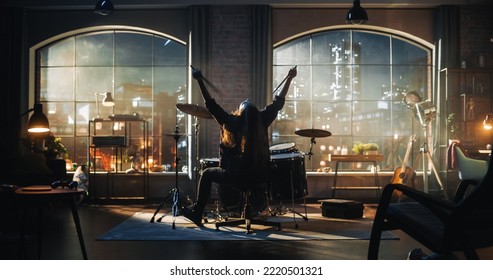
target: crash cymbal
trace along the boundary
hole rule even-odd
[[[205,108],[197,105],[189,104],[176,104],[176,106],[179,110],[183,112],[200,118],[211,119],[213,118],[212,114]]]
[[[327,137],[332,135],[329,131],[317,129],[303,129],[295,131],[295,134],[305,137],[311,137],[320,138]]]

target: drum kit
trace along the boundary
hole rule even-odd
[[[283,215],[288,211],[293,213],[293,219],[296,213],[306,221],[308,220],[306,207],[307,185],[305,162],[305,153],[311,159],[313,144],[317,144],[314,139],[328,137],[332,135],[328,130],[313,129],[305,129],[294,131],[298,136],[310,138],[310,149],[308,153],[299,152],[296,148],[296,143],[282,143],[273,145],[269,147],[271,158],[271,178],[270,182],[267,186],[268,190],[262,190],[251,194],[252,212],[258,214],[264,211],[268,206],[270,215]],[[233,188],[219,185],[217,194],[216,209],[212,211],[214,215],[214,219],[227,219],[221,213],[220,206],[231,215],[241,213],[241,193]],[[213,117],[207,109],[198,105],[188,104],[177,104],[176,107],[181,111],[197,118],[208,119],[213,119]],[[219,166],[219,158],[197,158],[197,178],[206,168]],[[304,215],[294,210],[294,206],[295,200],[303,199],[304,203],[305,211]],[[179,205],[179,190],[177,185],[169,196],[174,196],[173,205]],[[291,201],[293,209],[282,206],[282,201]],[[270,208],[269,201],[274,202],[279,202],[279,206],[274,210]],[[181,135],[175,130],[174,136],[177,140]],[[196,124],[196,135],[197,139],[199,128],[197,119]],[[161,207],[162,203],[151,220],[152,223],[155,216]],[[299,227],[295,219],[295,227]],[[173,214],[176,214],[174,207]],[[198,147],[196,147],[198,156]]]

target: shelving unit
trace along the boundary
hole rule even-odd
[[[89,194],[91,198],[106,198],[110,199],[127,198],[143,199],[147,197],[148,187],[148,177],[149,171],[148,164],[149,134],[148,121],[140,119],[113,119],[111,120],[90,120],[89,125],[88,144],[89,142],[88,158],[91,165],[89,176],[90,184]]]
[[[492,143],[492,131],[485,130],[482,125],[484,119],[486,114],[493,113],[493,105],[492,101],[493,89],[493,69],[489,68],[445,68],[440,71],[440,83],[439,94],[440,114],[439,118],[440,128],[439,151],[437,161],[441,175],[448,186],[455,186],[458,182],[458,177],[457,170],[449,168],[447,156],[449,140],[454,139],[460,140],[462,146],[467,150],[470,155],[477,154],[477,151],[485,149],[487,143]],[[458,131],[452,135],[447,120],[452,112],[455,116],[454,123],[457,125]]]
[[[445,68],[441,70],[441,90],[448,101],[446,105],[447,115],[442,115],[444,119],[451,113],[457,114],[455,120],[458,125],[459,129],[457,136],[465,146],[476,149],[485,148],[486,144],[491,143],[491,137],[490,132],[482,129],[482,122],[486,115],[493,112],[492,94],[493,80],[493,69],[482,68],[470,69]],[[447,129],[447,138],[451,138],[450,132]]]

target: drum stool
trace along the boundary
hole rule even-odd
[[[239,183],[232,186],[241,192],[243,197],[243,210],[240,219],[230,220],[216,223],[216,230],[219,230],[220,227],[231,226],[238,226],[243,224],[246,226],[247,234],[252,233],[251,229],[251,225],[254,224],[275,227],[279,230],[281,229],[281,224],[278,222],[274,222],[261,219],[256,219],[252,218],[251,207],[250,203],[249,198],[255,190],[261,187],[265,189],[266,183]]]

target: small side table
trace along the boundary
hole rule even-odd
[[[362,190],[371,189],[377,189],[377,198],[379,198],[379,192],[381,188],[379,182],[377,166],[379,162],[383,161],[383,154],[367,155],[334,155],[330,155],[330,160],[336,162],[336,166],[332,189],[332,198],[335,198],[337,188],[338,189],[358,189]],[[373,163],[374,169],[375,186],[355,186],[347,187],[337,186],[337,181],[339,165],[342,162],[354,162],[352,163],[361,162],[368,162]]]
[[[20,227],[21,248],[24,249],[25,245],[24,220],[23,222],[24,211],[26,208],[34,206],[38,207],[39,222],[38,229],[39,233],[38,240],[38,258],[41,259],[42,239],[42,234],[43,206],[56,201],[61,201],[68,202],[71,208],[74,223],[77,231],[79,242],[84,260],[87,260],[87,255],[83,238],[77,207],[75,200],[76,197],[84,193],[83,189],[71,189],[59,187],[54,189],[50,186],[40,185],[25,187],[16,189],[14,195],[17,206],[21,212]]]

